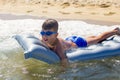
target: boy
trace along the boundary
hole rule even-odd
[[[97,36],[91,36],[85,39],[81,38],[82,37],[73,36],[69,37],[65,40],[62,39],[57,37],[58,35],[58,22],[56,20],[52,19],[49,19],[45,21],[42,26],[42,31],[40,33],[42,37],[42,42],[46,44],[47,48],[48,47],[58,55],[61,61],[61,65],[64,67],[67,67],[68,66],[68,62],[67,58],[65,54],[65,51],[71,48],[83,47],[87,47],[89,45],[95,44],[106,39],[107,38],[114,35],[120,35],[120,31],[119,28],[114,28],[116,29],[106,32],[105,32]]]

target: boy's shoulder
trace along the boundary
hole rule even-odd
[[[59,38],[57,39],[61,42],[60,43],[64,48],[65,49],[67,50],[73,47],[76,47],[76,43],[75,45],[73,42],[65,40],[61,38]]]
[[[66,43],[67,41],[61,38],[56,38],[60,41],[58,42]]]

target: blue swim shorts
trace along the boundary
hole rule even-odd
[[[74,36],[69,36],[71,37],[67,37],[65,40],[74,42],[78,47],[87,47],[87,41],[84,39],[80,37]]]

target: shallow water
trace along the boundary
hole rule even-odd
[[[25,60],[24,57],[24,52],[23,50],[16,41],[13,37],[14,35],[19,34],[25,35],[26,34],[32,34],[38,37],[39,35],[39,31],[41,30],[41,26],[44,20],[30,19],[22,19],[20,20],[0,20],[0,80],[120,80],[120,57],[113,57],[105,59],[99,60],[95,60],[80,62],[71,64],[70,66],[71,67],[64,71],[66,72],[61,72],[59,65],[55,64],[51,65],[45,63],[34,59],[29,59]],[[60,21],[59,24],[60,25],[59,30],[60,33],[59,36],[60,37],[64,38],[71,35],[79,35],[83,37],[86,37],[90,35],[96,35],[104,31],[106,31],[112,29],[117,26],[119,26],[120,28],[120,25],[116,25],[108,27],[109,26],[103,26],[92,24],[88,24],[84,22],[80,21]]]

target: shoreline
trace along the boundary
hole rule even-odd
[[[87,0],[0,0],[0,13],[5,15],[0,16],[5,19],[10,19],[12,18],[8,15],[5,14],[21,15],[25,15],[24,17],[29,15],[30,16],[35,16],[31,18],[41,18],[39,19],[53,18],[59,20],[81,20],[94,23],[107,24],[120,24],[120,0]],[[17,15],[16,18],[19,18]]]
[[[42,20],[47,19],[49,18],[45,17],[42,17],[30,15],[18,14],[12,14],[4,13],[0,13],[0,19],[5,20],[11,20],[24,19],[44,19]],[[65,19],[53,18],[59,21],[69,20],[67,21],[72,20],[79,21],[83,21],[90,24],[103,25],[111,26],[114,25],[120,25],[120,23],[119,22],[105,21],[101,20],[97,20],[83,19]]]

